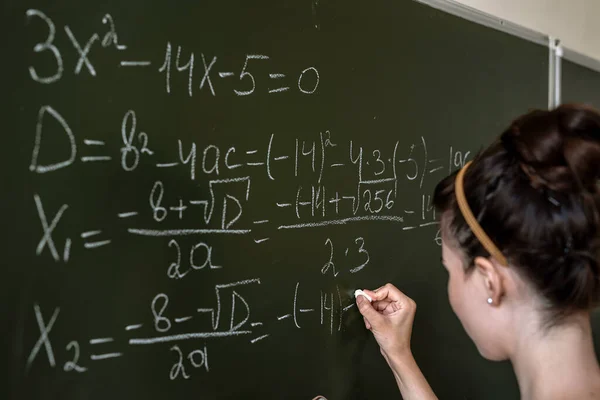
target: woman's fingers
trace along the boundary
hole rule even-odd
[[[374,300],[383,300],[383,298],[378,298],[377,295],[377,290],[381,290],[379,289],[377,289],[374,291],[366,289],[363,289],[363,292],[368,295]]]
[[[393,302],[398,302],[402,303],[406,302],[409,298],[392,284],[389,283],[373,291],[365,290],[365,293],[369,294],[374,300],[387,300]]]
[[[410,341],[416,306],[415,302],[390,283],[374,291],[366,290],[363,291],[374,300],[370,302],[363,296],[358,296],[357,301],[358,308],[364,319],[365,327],[371,331],[380,347],[383,354],[387,357],[410,348]]]
[[[403,293],[394,286],[390,284],[387,284],[373,291],[365,289],[363,291],[373,299],[371,305],[373,309],[384,315],[388,315],[400,310],[411,301],[404,293]]]
[[[358,296],[356,301],[359,311],[371,325],[377,325],[380,320],[381,320],[382,316],[372,305],[364,296]]]
[[[381,301],[376,301],[372,303],[373,307],[379,312],[382,314],[387,315],[391,314],[401,309],[401,308],[398,304],[398,303],[385,300]]]
[[[373,307],[380,312],[386,309],[392,302],[388,300],[384,300],[378,301],[377,300],[372,302]]]

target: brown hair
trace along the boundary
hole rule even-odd
[[[467,202],[480,225],[508,260],[512,268],[516,268],[545,299],[553,321],[576,310],[589,310],[600,300],[600,215],[600,191],[598,185],[600,174],[600,115],[589,107],[577,105],[563,105],[552,111],[535,110],[516,119],[493,144],[476,156],[464,177],[464,189]],[[473,234],[458,208],[454,192],[455,173],[439,183],[435,189],[434,204],[442,213],[443,229],[453,237],[464,254],[467,270],[471,271],[475,257],[490,256]]]

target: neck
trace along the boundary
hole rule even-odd
[[[600,378],[600,371],[594,349],[589,313],[579,313],[569,317],[562,325],[545,330],[533,325],[530,320],[520,326],[519,340],[512,352],[511,360],[518,380],[522,399],[527,400],[573,398],[573,393],[582,393],[585,397],[576,398],[597,398],[588,397],[592,390],[597,389]]]

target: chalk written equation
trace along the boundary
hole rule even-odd
[[[48,103],[37,106],[29,171],[42,177],[60,170],[96,171],[108,166],[119,169],[124,176],[184,174],[185,180],[155,179],[132,199],[118,203],[123,207],[99,224],[76,232],[69,225],[57,230],[72,205],[66,202],[54,210],[44,206],[45,193],[37,187],[32,195],[32,209],[40,220],[41,236],[34,245],[36,256],[59,265],[79,263],[91,252],[101,252],[122,244],[122,237],[141,238],[167,254],[168,261],[157,267],[169,282],[189,281],[220,270],[230,270],[237,278],[201,288],[214,294],[209,302],[174,304],[162,290],[148,300],[148,315],[105,335],[88,338],[56,338],[51,333],[64,306],[47,310],[37,302],[31,305],[40,336],[27,356],[27,369],[45,352],[50,367],[61,366],[65,372],[86,373],[95,362],[107,362],[127,356],[130,347],[166,344],[174,359],[168,370],[169,379],[190,379],[194,374],[211,372],[210,341],[236,337],[258,347],[282,331],[277,325],[292,329],[318,324],[331,336],[343,330],[344,319],[354,306],[354,300],[335,279],[369,270],[372,256],[369,235],[361,234],[345,240],[329,236],[327,227],[352,224],[397,224],[403,231],[432,228],[431,240],[441,245],[436,214],[425,182],[438,179],[465,165],[470,153],[461,149],[433,147],[426,136],[417,135],[408,146],[395,139],[377,147],[364,140],[347,139],[348,133],[322,129],[297,137],[282,131],[256,134],[251,144],[197,141],[177,137],[177,132],[163,132],[145,122],[147,115],[132,109],[118,110],[119,118],[111,122],[110,136],[87,137],[85,124],[94,125],[95,121],[73,123],[67,111]],[[76,76],[86,72],[93,77],[101,77],[90,58],[99,51],[116,51],[127,56],[116,66],[120,72],[133,68],[153,68],[161,77],[166,93],[192,97],[199,90],[210,96],[224,95],[247,96],[260,92],[273,95],[296,92],[296,96],[319,96],[320,71],[309,63],[293,71],[274,71],[262,77],[252,71],[253,64],[271,62],[269,55],[253,53],[242,55],[239,66],[221,65],[217,57],[192,51],[167,41],[158,58],[134,59],[119,37],[111,14],[104,14],[102,32],[96,32],[82,45],[67,24],[63,28],[79,58],[72,73]],[[257,321],[251,310],[257,307],[255,294],[264,290],[264,277],[237,270],[215,248],[215,243],[222,237],[237,236],[258,248],[267,247],[290,231],[309,231],[318,236],[328,256],[312,261],[316,278],[328,277],[335,283],[317,291],[308,281],[296,280],[282,306],[263,314],[268,316]],[[56,28],[53,20],[40,10],[27,10],[27,23],[43,22],[48,30],[47,38],[33,47],[33,60],[39,52],[54,57],[55,71],[28,64],[29,75],[35,83],[50,85],[64,78],[63,50],[55,45]],[[63,345],[72,358],[57,361],[53,345]],[[173,75],[186,74],[187,88],[175,87]],[[47,147],[48,134],[60,139],[61,146]],[[405,193],[407,184],[412,188],[410,196]]]
[[[80,340],[69,340],[65,347],[73,357],[60,362],[56,360],[51,333],[61,311],[60,307],[56,307],[46,323],[40,305],[34,303],[33,310],[40,334],[38,339],[28,355],[26,365],[27,371],[42,352],[45,352],[49,366],[54,367],[60,364],[65,372],[86,372],[93,362],[113,359],[125,356],[127,347],[160,344],[169,344],[169,350],[177,355],[176,360],[170,370],[170,379],[182,378],[187,379],[191,376],[186,370],[196,368],[206,372],[210,371],[207,340],[231,337],[248,337],[248,343],[253,344],[267,339],[270,335],[265,328],[289,319],[295,328],[300,329],[304,314],[314,313],[321,323],[330,334],[341,331],[344,314],[355,305],[352,298],[341,294],[338,287],[335,292],[328,293],[321,291],[317,300],[312,296],[301,296],[301,283],[297,281],[290,299],[290,312],[279,315],[274,315],[271,321],[251,321],[250,305],[243,295],[244,288],[262,284],[259,278],[214,285],[214,306],[189,309],[187,314],[174,317],[170,308],[169,297],[163,293],[157,294],[151,301],[150,308],[153,317],[152,321],[129,324],[121,328],[129,338],[111,336],[95,337],[85,340],[83,345],[90,354],[85,359],[81,359],[82,347]],[[182,333],[171,333],[180,327],[195,321],[199,320],[206,329],[202,331],[189,331]],[[189,351],[185,354],[182,348],[187,342],[202,340],[200,347]],[[147,330],[156,332],[152,336],[135,335],[146,326]],[[302,307],[300,303],[311,307]]]
[[[192,97],[195,90],[207,90],[213,96],[217,95],[216,79],[234,81],[230,83],[228,92],[240,96],[248,96],[256,92],[259,78],[252,73],[252,64],[260,61],[267,62],[271,58],[264,54],[247,54],[242,57],[241,67],[236,70],[224,65],[225,70],[216,71],[217,56],[210,57],[201,52],[199,57],[192,51],[187,51],[181,46],[173,47],[170,41],[166,43],[162,64],[154,70],[164,75],[165,89],[169,95],[172,91],[172,74],[177,73],[187,73],[187,93]],[[69,39],[78,57],[73,73],[77,76],[85,71],[94,78],[99,75],[90,58],[94,49],[100,46],[99,51],[115,50],[126,55],[128,47],[120,42],[114,19],[109,13],[102,18],[103,28],[101,32],[92,33],[83,46],[68,25],[64,25],[64,32]],[[33,49],[34,53],[47,53],[52,55],[55,65],[52,73],[40,74],[34,65],[29,66],[29,74],[34,81],[45,84],[51,84],[60,80],[64,73],[63,50],[55,44],[56,26],[52,19],[40,10],[31,9],[26,12],[27,20],[40,20],[47,28],[47,35],[44,41],[36,43]],[[287,74],[277,71],[268,74],[268,83],[265,89],[268,94],[273,94],[286,92],[293,88],[303,94],[313,94],[317,91],[320,79],[318,70],[313,66],[308,66],[294,73],[292,85]],[[154,60],[133,60],[126,57],[118,63],[120,68],[151,68],[157,64]],[[198,57],[201,61],[202,74],[199,85],[195,80],[194,72],[198,67]]]
[[[418,200],[403,197],[398,185],[413,181],[422,189],[426,177],[436,173],[440,176],[464,165],[469,154],[450,148],[444,158],[432,158],[425,137],[405,149],[400,149],[398,141],[389,146],[389,150],[369,149],[352,141],[338,142],[330,131],[316,133],[313,140],[295,138],[290,145],[278,146],[277,134],[271,134],[261,148],[239,149],[234,145],[223,147],[211,144],[199,149],[196,143],[185,143],[181,140],[174,140],[172,148],[173,157],[169,160],[156,160],[151,145],[152,134],[136,131],[138,123],[135,112],[128,110],[120,123],[122,146],[118,155],[97,153],[106,143],[86,138],[79,142],[65,119],[54,108],[45,105],[39,111],[30,171],[45,173],[73,166],[76,162],[95,163],[120,162],[122,169],[129,172],[139,168],[173,169],[184,168],[189,172],[189,181],[201,181],[203,186],[198,192],[210,194],[208,198],[181,198],[176,189],[158,180],[148,189],[146,207],[136,210],[122,210],[114,218],[132,220],[146,215],[157,224],[171,218],[183,222],[190,218],[204,222],[201,227],[170,229],[132,227],[127,229],[131,235],[173,237],[203,234],[252,235],[256,243],[263,243],[269,240],[269,235],[270,215],[258,216],[246,207],[253,195],[252,180],[259,173],[272,181],[307,176],[314,180],[310,186],[298,185],[293,193],[277,193],[272,202],[273,214],[279,221],[287,217],[288,223],[271,226],[270,234],[289,229],[305,229],[363,221],[385,221],[402,223],[404,231],[437,224],[430,194],[422,193]],[[37,161],[42,149],[44,125],[47,119],[56,119],[70,142],[69,158],[44,164]],[[45,234],[38,244],[37,253],[41,254],[47,246],[55,261],[61,259],[51,234],[70,205],[65,204],[55,213],[49,225],[40,194],[35,194],[34,199]],[[111,244],[110,238],[103,238],[101,226],[79,233],[85,248],[94,249]],[[349,169],[355,177],[354,187],[334,187],[324,184],[324,177],[341,169]],[[97,155],[77,157],[78,145],[92,148]],[[69,261],[72,239],[66,237],[62,260]],[[165,199],[170,192],[177,202],[168,203]],[[141,139],[135,144],[134,137]],[[171,246],[178,246],[173,240]]]

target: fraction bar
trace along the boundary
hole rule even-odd
[[[223,331],[221,332],[202,332],[182,334],[175,335],[154,337],[144,338],[138,338],[130,339],[128,344],[135,345],[140,345],[169,342],[194,339],[214,338],[236,336],[246,335],[253,333],[250,331]]]
[[[128,230],[129,233],[142,236],[153,236],[157,237],[172,236],[184,236],[202,234],[247,234],[251,232],[251,230],[239,230],[217,229],[183,229],[167,230],[145,229],[134,229],[132,228]]]
[[[288,225],[282,225],[277,228],[280,229],[294,229],[309,228],[326,226],[331,225],[342,225],[346,224],[350,222],[367,221],[380,221],[399,222],[403,222],[403,217],[393,216],[382,216],[374,215],[372,216],[367,216],[351,217],[342,219],[322,221],[308,223],[304,223]]]

